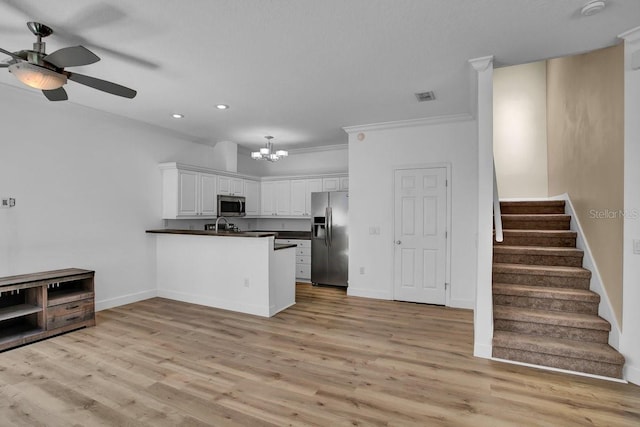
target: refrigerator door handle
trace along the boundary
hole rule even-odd
[[[326,207],[325,210],[325,222],[324,226],[325,232],[325,244],[328,248],[329,244],[329,207]]]
[[[328,209],[329,216],[328,217],[328,226],[329,248],[332,244],[332,229],[333,225],[332,214],[332,208],[330,207],[326,208]]]

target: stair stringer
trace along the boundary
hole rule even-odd
[[[590,290],[600,295],[601,299],[598,309],[598,315],[608,321],[611,325],[609,336],[608,344],[619,352],[620,346],[619,344],[620,340],[621,330],[615,315],[608,295],[603,285],[602,279],[589,246],[573,205],[568,194],[565,193],[560,195],[550,197],[545,200],[561,200],[565,201],[566,214],[571,215],[570,230],[577,232],[576,247],[584,252],[583,263],[583,268],[591,271]]]

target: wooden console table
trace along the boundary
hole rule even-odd
[[[95,325],[94,278],[94,271],[72,268],[0,278],[0,351],[5,350],[76,329]]]

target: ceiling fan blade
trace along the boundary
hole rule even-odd
[[[5,54],[21,61],[24,59],[22,58],[16,54],[12,52],[5,50],[1,48],[0,47],[0,52],[4,53]]]
[[[50,101],[63,101],[68,99],[67,93],[66,92],[64,88],[60,87],[60,88],[52,90],[42,90],[42,91],[46,98]]]
[[[127,98],[134,98],[137,93],[135,90],[119,85],[115,83],[80,74],[76,73],[66,72],[65,73],[69,79],[81,84],[115,95]]]
[[[45,61],[59,68],[87,65],[94,63],[100,60],[100,58],[88,49],[83,46],[74,46],[72,47],[62,48],[46,56]]]

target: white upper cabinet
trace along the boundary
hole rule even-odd
[[[340,190],[343,191],[348,191],[349,189],[349,178],[348,176],[346,177],[341,177],[340,180]]]
[[[291,180],[283,180],[281,181],[275,181],[276,186],[275,187],[276,213],[278,215],[286,216],[287,215],[291,215]]]
[[[300,180],[291,180],[291,215],[310,216],[311,212],[311,192],[318,192],[322,191],[322,179],[300,179]]]
[[[241,196],[245,195],[244,192],[244,180],[240,178],[231,177],[225,176],[218,176],[218,194],[225,195],[230,195]]]
[[[324,178],[322,179],[323,185],[323,190],[321,191],[336,191],[340,190],[340,178],[336,177],[333,177],[329,178]]]
[[[215,175],[174,168],[162,169],[163,194],[162,192],[162,219],[190,218],[214,218],[216,215],[216,186],[217,180]]]
[[[261,215],[270,215],[291,216],[291,180],[279,180],[277,181],[270,181],[262,182],[261,187]]]
[[[244,195],[246,199],[246,215],[250,215],[254,216],[260,214],[260,203],[259,205],[260,198],[259,194],[260,194],[259,182],[250,180],[244,180]]]
[[[200,214],[203,216],[215,217],[217,214],[217,199],[216,195],[217,176],[211,174],[201,173],[199,174],[200,194]]]

